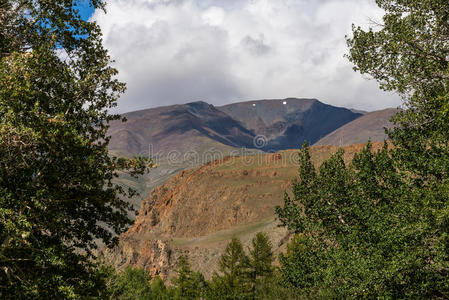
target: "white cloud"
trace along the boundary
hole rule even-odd
[[[202,14],[202,19],[204,23],[213,26],[220,26],[223,22],[225,15],[225,10],[222,8],[214,6],[212,6],[205,10]]]
[[[123,111],[200,100],[219,105],[242,100],[291,97],[313,97],[330,104],[369,110],[398,105],[398,97],[379,91],[375,82],[363,79],[361,75],[352,71],[352,66],[343,56],[347,51],[344,35],[350,34],[352,22],[367,27],[370,18],[379,20],[383,14],[371,0],[190,0],[110,0],[107,7],[108,13],[96,12],[93,17],[103,29],[105,46],[109,49],[120,72],[120,78],[128,83],[128,90],[119,102],[119,109]]]

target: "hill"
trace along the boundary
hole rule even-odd
[[[397,113],[399,109],[392,108],[371,112],[364,115],[344,125],[326,136],[314,144],[317,145],[330,145],[341,146],[354,144],[365,143],[370,139],[373,141],[383,141],[387,139],[387,135],[385,133],[384,128],[391,128],[394,126],[390,121],[391,117]]]
[[[123,268],[129,265],[141,267],[151,271],[152,275],[158,274],[164,277],[170,277],[175,263],[180,255],[187,255],[194,269],[202,271],[209,278],[216,269],[219,257],[232,236],[237,236],[247,245],[252,237],[259,231],[268,232],[277,253],[283,250],[291,235],[283,228],[278,227],[274,212],[274,206],[282,204],[284,191],[289,189],[290,183],[297,175],[297,150],[291,150],[272,154],[263,154],[250,156],[232,157],[208,163],[197,168],[180,172],[165,184],[154,189],[148,198],[144,200],[134,224],[120,239],[119,247],[104,253],[104,258],[118,268]],[[310,149],[313,162],[318,165],[338,149],[333,146],[317,146]],[[361,150],[363,145],[345,146],[345,160],[350,161],[355,153]],[[382,146],[375,143],[374,148]]]

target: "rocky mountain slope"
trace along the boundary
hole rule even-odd
[[[305,139],[309,144],[313,144],[329,133],[354,120],[363,115],[360,113],[354,112],[348,109],[325,104],[315,99],[304,99],[288,98],[280,100],[264,100],[235,103],[218,108],[226,113],[233,118],[239,121],[256,135],[266,137],[265,145],[262,148],[267,151],[273,151],[299,148]]]
[[[158,274],[164,277],[170,277],[174,266],[180,255],[187,255],[194,269],[199,270],[209,277],[217,270],[217,262],[225,246],[233,236],[239,237],[245,245],[249,244],[251,238],[259,231],[268,232],[277,253],[283,250],[291,235],[283,228],[278,227],[274,212],[275,206],[282,204],[284,191],[289,189],[291,182],[297,175],[297,150],[291,150],[272,154],[232,157],[208,163],[197,168],[180,172],[165,184],[153,190],[149,197],[143,201],[138,215],[133,226],[121,236],[118,248],[104,252],[104,259],[118,268],[123,268],[129,265],[141,267],[151,271],[152,275]],[[310,148],[313,161],[317,165],[337,150],[335,146],[318,146]],[[346,146],[345,160],[350,161],[355,153],[361,150],[363,145]],[[374,148],[382,146],[375,143]]]
[[[204,148],[228,149],[238,147],[252,147],[254,134],[245,128],[241,124],[213,106],[203,102],[195,102],[190,104],[168,106],[127,113],[123,115],[128,121],[124,123],[117,121],[112,123],[108,134],[112,137],[109,147],[111,152],[126,156],[141,155],[166,155],[174,151],[182,153],[189,151],[200,151]]]
[[[362,143],[366,143],[369,139],[372,141],[382,141],[387,139],[384,128],[392,128],[393,124],[389,121],[399,110],[394,108],[390,108],[388,109],[381,110],[368,113],[357,119],[344,125],[318,141],[315,145],[330,145],[341,146]]]
[[[167,154],[174,151],[183,154],[190,151],[202,152],[212,148],[222,151],[239,148],[256,148],[267,151],[298,148],[305,139],[311,144],[345,124],[356,119],[362,115],[347,109],[336,107],[322,103],[314,99],[300,99],[290,98],[281,100],[272,100],[252,101],[232,104],[221,107],[215,107],[204,102],[196,102],[183,105],[176,105],[143,110],[124,114],[128,122],[112,122],[109,133],[112,137],[109,147],[112,153],[128,156],[140,154]]]

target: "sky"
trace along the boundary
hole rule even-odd
[[[118,112],[124,112],[159,106],[199,101],[203,101],[216,105],[223,105],[234,102],[262,99],[280,99],[289,97],[314,98],[329,104],[370,111],[399,105],[400,101],[397,95],[380,91],[376,82],[353,71],[351,63],[344,56],[348,51],[344,35],[351,35],[351,25],[355,23],[365,28],[372,26],[372,21],[381,21],[383,13],[376,5],[374,0],[109,0],[106,7],[107,13],[98,10],[94,12],[87,8],[82,11],[84,17],[97,22],[103,31],[105,46],[115,61],[114,65],[119,71],[119,79],[127,83],[127,90],[118,103]]]
[[[87,21],[93,15],[94,11],[93,7],[88,4],[87,1],[81,1],[77,7],[79,9],[81,17],[85,20]]]

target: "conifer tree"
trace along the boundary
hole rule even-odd
[[[222,274],[220,281],[227,293],[226,298],[227,299],[243,298],[248,296],[249,292],[248,273],[248,258],[244,251],[242,243],[238,238],[234,237],[227,246],[219,262],[219,269]]]
[[[176,273],[178,273],[176,277],[171,280],[175,289],[175,299],[199,299],[206,287],[205,286],[206,282],[202,274],[198,272],[192,272],[190,264],[186,256],[181,256],[178,261]]]
[[[255,299],[256,297],[256,289],[259,287],[267,284],[269,279],[273,276],[274,270],[273,264],[274,256],[272,250],[272,245],[267,234],[260,232],[252,239],[252,247],[249,251],[249,279],[251,287],[252,298]]]

